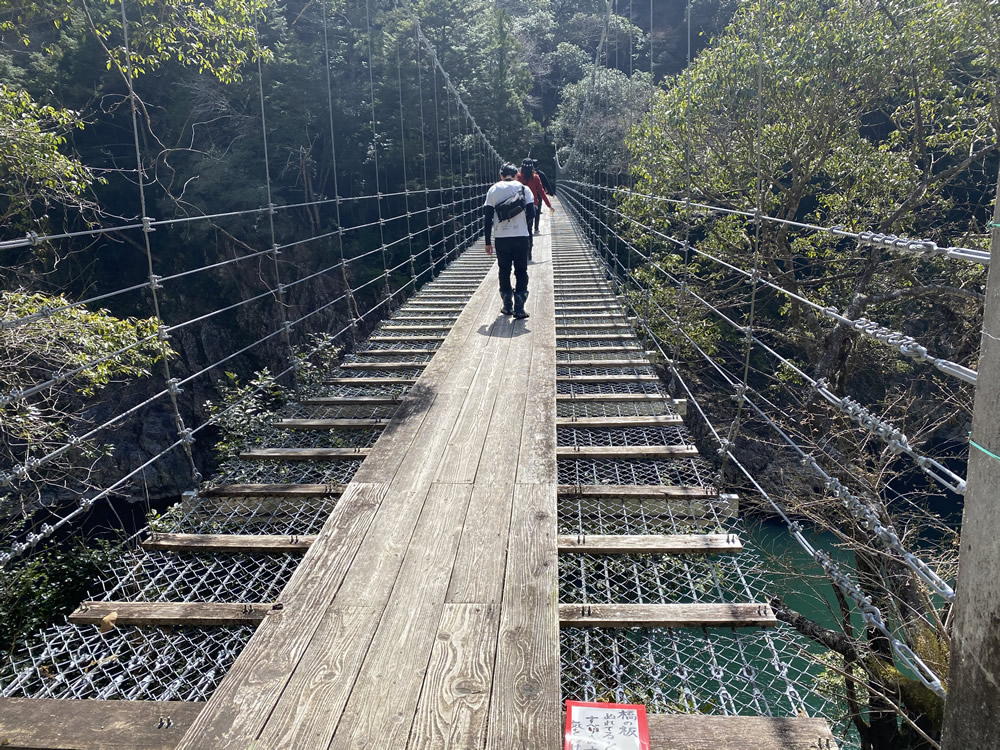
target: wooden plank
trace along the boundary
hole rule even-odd
[[[341,694],[348,693],[360,668],[383,610],[381,606],[357,606],[335,605],[324,609],[322,620],[309,645],[309,649],[296,667],[271,714],[259,717],[261,727],[256,740],[248,743],[198,746],[202,750],[213,750],[217,747],[270,750],[308,748],[326,748],[343,704]]]
[[[799,717],[789,718],[690,715],[684,714],[647,714],[651,750],[837,750],[838,746],[825,720]]]
[[[490,484],[483,482],[474,486],[468,512],[469,523],[464,527],[446,599],[450,603],[484,603],[500,605],[503,595],[503,583],[509,549],[508,540],[514,491],[513,476],[507,476],[506,480]],[[508,455],[517,456],[517,446],[503,446],[501,455],[496,458],[503,461]],[[492,446],[500,447],[496,441],[490,440],[488,435],[488,443]]]
[[[405,418],[384,433],[354,479],[379,477],[391,480],[391,488],[357,552],[328,613],[336,620],[352,602],[362,601],[370,606],[355,616],[366,621],[347,627],[329,623],[325,618],[297,668],[273,706],[268,723],[259,736],[276,747],[326,746],[340,719],[374,637],[396,583],[419,518],[430,518],[423,514],[430,483],[452,429],[454,417],[465,397],[479,361],[474,353],[481,343],[478,330],[482,321],[496,319],[490,295],[483,293],[473,298],[421,379],[421,384],[410,390],[397,413]],[[397,609],[397,627],[409,621],[410,614]],[[435,549],[435,541],[423,540],[424,550]],[[448,518],[439,506],[433,515]],[[457,503],[446,502],[455,511]],[[461,492],[472,491],[467,484]],[[414,584],[410,592],[421,590]],[[385,704],[373,701],[387,711]]]
[[[526,309],[532,316],[527,323],[505,323],[511,336],[507,341],[506,358],[498,369],[499,379],[492,386],[496,391],[485,437],[486,451],[479,449],[485,460],[479,460],[474,479],[476,486],[470,501],[469,518],[477,520],[464,528],[447,596],[447,602],[482,602],[499,604],[502,600],[513,492],[515,466],[519,470],[520,435],[526,421],[525,406],[529,389],[529,367],[534,349],[538,344],[538,322],[543,315],[539,307],[542,296],[539,284],[545,275],[539,274],[533,277],[532,293],[527,300]],[[536,261],[541,263],[544,251],[543,243],[538,242]],[[527,330],[529,323],[532,328],[531,335],[519,335]]]
[[[485,740],[487,714],[494,664],[499,613],[498,605],[482,604],[445,604],[428,666],[406,750],[440,750],[444,748],[481,748]]]
[[[204,709],[177,746],[177,750],[203,750],[207,748],[252,747],[295,667],[326,616],[327,604],[332,600],[388,488],[384,485],[352,482],[347,491],[279,598],[285,607],[264,620],[234,663]],[[362,620],[367,608],[357,608]],[[343,658],[355,658],[355,654],[346,654]]]
[[[626,416],[604,417],[578,417],[560,418],[556,420],[557,427],[602,428],[649,426],[678,425],[683,423],[683,419],[678,415],[660,415],[658,416]]]
[[[558,540],[558,551],[564,553],[617,554],[685,554],[739,552],[744,548],[738,537],[733,534],[622,535],[591,535],[561,535]]]
[[[563,376],[561,375],[556,377],[556,382],[574,383],[605,383],[628,382],[661,382],[657,375],[583,375]]]
[[[676,403],[669,397],[659,393],[649,394],[641,393],[643,394],[557,394],[556,401],[569,401],[573,400],[584,401],[620,402],[657,400],[667,402],[671,404]]]
[[[510,386],[505,386],[503,382],[509,370],[507,359],[512,333],[516,327],[503,318],[496,318],[486,331],[486,345],[480,349],[482,353],[479,365],[455,420],[455,424],[440,462],[439,481],[456,482],[474,482],[486,442],[486,436],[498,397],[510,393]]]
[[[392,385],[411,385],[416,383],[416,378],[390,377],[338,377],[324,379],[324,384],[329,385],[377,386]]]
[[[405,402],[397,412],[401,426],[384,432],[374,448],[374,457],[362,464],[354,480],[382,481],[392,476],[408,454],[409,446],[415,446],[423,455],[414,461],[423,470],[434,471],[450,435],[457,410],[468,394],[469,385],[479,364],[478,347],[486,343],[480,333],[481,326],[497,318],[488,293],[482,290],[472,299],[439,351],[422,374],[420,384],[410,389]],[[416,414],[422,414],[424,422],[414,421]],[[415,443],[420,429],[420,444]],[[433,477],[428,473],[427,482]]]
[[[559,604],[560,625],[564,627],[597,627],[614,628],[637,627],[651,628],[656,627],[767,627],[776,626],[777,620],[769,605],[762,603],[725,603],[715,604]]]
[[[6,750],[173,750],[185,731],[196,718],[205,704],[201,702],[170,701],[94,700],[89,699],[71,700],[16,698],[0,698],[0,746]]]
[[[575,353],[579,354],[584,353],[611,352],[640,353],[643,351],[638,342],[632,346],[608,346],[586,347],[573,347],[561,346],[556,348],[556,353]]]
[[[355,352],[358,356],[388,356],[411,355],[435,355],[439,349],[407,349],[403,350],[383,349],[366,349]]]
[[[556,363],[558,367],[643,367],[648,368],[653,366],[648,359],[619,359],[615,360],[605,359],[591,359],[589,360],[575,360],[565,361],[561,360]]]
[[[433,484],[429,493],[390,598],[329,746],[329,750],[348,750],[359,747],[396,748],[406,745],[435,640],[472,489],[468,484]],[[387,716],[398,716],[401,720],[387,722]]]
[[[101,625],[103,619],[114,613],[116,617],[114,625],[134,625],[157,626],[177,625],[203,627],[231,625],[257,624],[263,620],[273,605],[264,603],[172,602],[108,602],[86,601],[68,616],[69,623]]]
[[[260,737],[264,747],[284,748],[311,747],[326,747],[337,726],[391,595],[416,525],[423,511],[429,490],[428,485],[404,486],[394,483],[389,489],[377,514],[360,544],[341,585],[322,617],[319,628],[271,709],[271,715],[262,722]],[[363,600],[367,606],[358,610],[349,603]]]
[[[292,461],[319,460],[344,460],[364,458],[369,454],[370,448],[272,448],[246,451],[240,454],[240,459],[278,459]]]
[[[559,496],[566,496],[596,498],[715,498],[719,496],[715,488],[708,487],[686,486],[634,485],[558,485]]]
[[[536,314],[532,335],[533,343],[526,394],[523,422],[520,435],[520,454],[517,460],[517,482],[522,483],[551,483],[557,472],[555,453],[556,438],[555,421],[555,382],[553,376],[556,367],[553,289],[553,283],[550,273],[537,275],[535,300]],[[541,237],[541,242],[536,242],[536,252],[547,269],[552,267],[552,238],[568,228],[568,219],[554,217],[550,224],[552,231]]]
[[[379,335],[371,336],[368,340],[369,342],[388,343],[418,343],[428,341],[444,341],[448,337],[444,335],[436,335],[427,334],[416,336],[409,335],[386,336]]]
[[[556,599],[558,588],[558,564],[556,546],[556,504],[555,486],[550,484],[515,484],[510,543],[513,553],[508,555],[489,720],[486,750],[509,750],[513,748],[558,748],[562,736],[559,674],[558,613]]]
[[[284,419],[271,423],[273,427],[281,429],[303,430],[363,429],[384,428],[387,424],[389,419]]]
[[[561,446],[557,448],[556,455],[558,459],[653,459],[663,457],[672,458],[698,455],[698,449],[693,445],[662,446]]]
[[[231,484],[229,485],[219,485],[202,491],[202,495],[211,496],[334,496],[343,494],[347,486],[342,484]]]
[[[338,366],[342,369],[393,370],[423,368],[429,363],[425,362],[414,361],[404,362],[368,362],[353,361],[342,363]]]
[[[226,535],[204,534],[152,533],[149,537],[141,542],[141,548],[171,551],[207,551],[230,552],[256,551],[273,552],[298,551],[305,552],[315,540],[316,535]]]
[[[382,395],[378,396],[361,396],[339,397],[319,397],[303,399],[298,403],[307,406],[330,406],[353,405],[397,405],[402,401],[402,396]]]

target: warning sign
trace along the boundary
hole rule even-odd
[[[567,700],[566,705],[566,725],[564,750],[650,750],[645,706],[603,703],[586,703]]]

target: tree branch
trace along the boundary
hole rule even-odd
[[[770,604],[778,620],[784,622],[809,639],[843,656],[850,662],[860,661],[861,656],[854,641],[843,634],[826,628],[787,607],[780,597],[775,597],[770,600]]]

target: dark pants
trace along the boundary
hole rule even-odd
[[[499,269],[499,287],[501,293],[509,293],[513,291],[519,294],[526,292],[528,288],[528,278],[527,267],[529,251],[531,241],[529,237],[511,237],[507,238],[495,238],[494,243]],[[516,288],[512,289],[510,279],[512,265],[516,281]]]
[[[542,204],[538,203],[535,207],[534,220],[534,230],[537,234],[539,231],[539,226],[540,218],[542,211]]]

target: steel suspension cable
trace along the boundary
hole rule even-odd
[[[379,169],[379,147],[377,130],[376,107],[373,69],[375,64],[372,43],[372,33],[370,21],[370,8],[371,0],[365,0],[365,19],[367,38],[371,126],[372,132],[372,150],[374,166],[376,193],[380,196],[377,201],[379,231],[382,251],[381,255],[385,282],[385,293],[387,297],[391,296],[391,287],[389,279],[388,263],[385,251],[386,245],[384,233],[384,226],[385,222],[382,211],[382,199]]]
[[[196,465],[191,447],[193,443],[192,434],[185,424],[179,409],[177,396],[180,392],[172,375],[169,362],[170,350],[160,307],[149,234],[151,230],[148,225],[143,227],[144,248],[146,257],[152,304],[158,327],[158,338],[165,381],[168,387],[175,425],[186,455],[194,484],[200,483],[202,476]],[[148,222],[147,203],[145,189],[144,169],[139,141],[138,126],[138,109],[134,87],[134,74],[128,30],[128,21],[126,13],[126,1],[121,1],[121,14],[124,48],[126,59],[126,82],[129,94],[134,148],[136,160],[140,208],[144,223]]]
[[[813,309],[821,316],[833,320],[883,344],[916,361],[929,363],[942,372],[975,386],[977,375],[975,370],[946,359],[933,356],[912,337],[899,333],[866,318],[851,319],[838,312],[835,308],[823,306],[774,282],[769,275],[760,275],[758,282]],[[697,255],[709,259],[750,280],[753,274],[692,244],[690,249]],[[682,241],[641,222],[633,217],[609,208],[613,212],[639,227],[656,235],[678,246],[684,246]],[[582,185],[573,181],[566,181],[570,184]]]
[[[264,161],[266,195],[268,206],[268,220],[274,273],[276,289],[272,289],[282,325],[289,364],[295,362],[294,350],[291,338],[291,328],[287,316],[287,305],[285,288],[282,284],[278,257],[281,252],[277,244],[274,220],[274,206],[270,171],[264,88],[261,56],[257,55],[258,88],[261,116],[263,157]],[[292,382],[294,390],[298,391],[298,380],[293,371]],[[255,22],[254,34],[259,47],[257,23]]]

